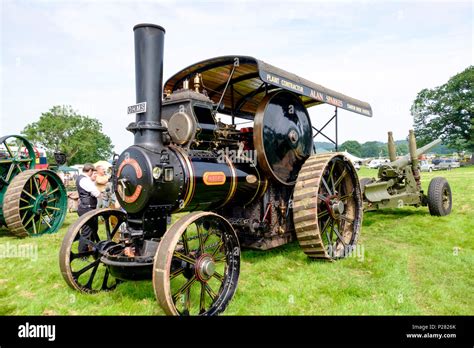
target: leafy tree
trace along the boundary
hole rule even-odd
[[[361,153],[362,157],[377,157],[381,154],[380,153],[382,147],[380,143],[376,141],[370,141],[361,145]]]
[[[355,156],[360,157],[361,157],[361,149],[362,147],[360,143],[354,140],[349,140],[347,141],[346,141],[342,144],[340,146],[341,151],[346,151]]]
[[[47,151],[48,160],[50,161],[55,151],[60,151],[65,153],[67,157],[68,163],[77,163],[96,162],[96,161],[109,158],[113,152],[113,146],[110,138],[102,133],[102,124],[96,119],[80,115],[69,106],[55,106],[47,112],[42,114],[39,121],[29,124],[24,128],[23,133],[30,141],[38,145],[45,147]]]
[[[474,151],[474,66],[470,66],[462,72],[450,78],[448,82],[438,87],[431,89],[424,89],[419,92],[411,108],[412,117],[414,117],[415,129],[419,146],[421,146],[437,138],[441,138],[448,146],[459,151],[465,149]]]

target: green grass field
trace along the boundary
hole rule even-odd
[[[451,185],[454,201],[452,214],[442,218],[430,216],[426,207],[370,212],[365,214],[359,246],[352,257],[333,263],[309,260],[301,251],[297,242],[266,252],[244,251],[238,289],[225,314],[230,315],[474,315],[474,167],[445,172],[422,173],[422,182],[426,193],[431,177],[445,176]],[[59,233],[36,238],[18,239],[11,236],[6,229],[0,229],[0,244],[5,248],[29,245],[37,249],[37,259],[0,258],[0,314],[5,315],[163,315],[155,299],[151,281],[121,283],[113,292],[90,295],[74,292],[66,285],[59,271],[58,256],[60,245],[68,227],[77,217],[70,213]],[[360,177],[377,175],[375,170],[360,169]]]

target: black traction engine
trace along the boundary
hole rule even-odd
[[[182,70],[162,84],[164,28],[150,24],[135,25],[136,105],[127,108],[137,119],[126,128],[134,134],[134,143],[116,159],[112,180],[121,209],[103,208],[84,214],[69,228],[60,250],[60,267],[63,276],[69,286],[81,292],[94,292],[114,289],[121,281],[152,279],[156,297],[165,313],[172,315],[215,315],[224,311],[235,292],[238,280],[242,247],[265,250],[282,245],[297,239],[308,257],[332,260],[346,256],[356,244],[362,221],[362,199],[356,172],[352,164],[340,153],[315,154],[313,147],[313,129],[307,109],[311,106],[325,103],[367,116],[372,114],[370,105],[306,80],[251,57],[243,56],[223,56],[197,63]],[[95,229],[90,238],[86,238],[82,232],[85,227]],[[88,245],[87,251],[79,250],[79,243]],[[235,123],[236,119],[243,120],[248,126]],[[230,123],[221,122],[224,117],[230,118]]]

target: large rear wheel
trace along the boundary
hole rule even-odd
[[[293,196],[293,212],[296,234],[301,247],[309,257],[314,258],[332,260],[345,257],[352,251],[357,242],[362,223],[363,208],[361,190],[356,171],[350,160],[340,154],[329,154],[313,155],[306,161],[299,173]]]

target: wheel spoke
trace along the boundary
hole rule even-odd
[[[39,188],[38,183],[35,177],[34,176],[30,179],[33,181],[38,194],[41,194],[40,187]]]
[[[31,194],[25,190],[23,188],[22,192],[26,194],[28,196],[34,200],[36,200],[36,197],[35,197]]]
[[[86,285],[84,286],[87,288],[92,289],[92,284],[95,277],[97,271],[100,264],[101,263],[96,263],[96,264],[93,269],[90,276],[88,281]],[[98,261],[97,259],[96,261]]]
[[[201,283],[200,300],[200,312],[198,313],[202,314],[205,313],[206,309],[205,304],[205,293],[206,295],[205,287],[205,283]]]
[[[33,219],[34,219],[35,215],[32,215],[30,219],[24,224],[25,229]],[[26,213],[25,216],[27,215]]]
[[[338,188],[339,185],[347,174],[348,173],[347,169],[344,169],[344,170],[338,178],[335,183],[335,187]],[[339,189],[338,191],[340,191]]]
[[[49,209],[59,211],[62,209],[55,207],[47,205],[45,209]]]
[[[187,315],[189,315],[190,311],[190,307],[191,303],[190,298],[190,294],[191,286],[189,286],[185,291],[185,310]]]
[[[45,224],[47,224],[50,229],[52,228],[52,227],[48,221],[46,220],[44,216],[42,216],[42,219]]]
[[[201,254],[205,253],[204,252],[204,244],[202,235],[201,230],[201,226],[198,224],[196,224],[197,232],[199,240],[199,249]]]
[[[323,178],[325,177],[321,177],[321,180],[329,195],[333,195],[333,193],[330,189],[325,179]]]
[[[73,261],[75,259],[90,256],[94,254],[94,251],[85,251],[87,252],[82,252],[76,253],[70,252],[70,261]]]
[[[182,267],[174,271],[170,274],[170,280],[174,279],[175,278],[181,274],[183,274],[184,270],[184,268]]]
[[[344,246],[345,248],[346,246],[346,244],[341,234],[340,233],[340,232],[337,227],[333,225],[333,229],[335,234],[336,234],[337,237],[341,242]],[[336,246],[337,244],[337,239],[336,241]]]
[[[12,174],[13,170],[13,168],[16,166],[12,163],[9,168],[7,175],[5,179],[6,182],[8,182]]]
[[[192,286],[192,284],[197,280],[195,279],[197,278],[193,277],[187,281],[176,293],[172,295],[173,301],[174,302],[176,303],[177,300],[179,295],[180,295],[188,288]]]
[[[40,213],[37,223],[38,224],[37,228],[38,232],[41,232],[41,228],[42,214]]]
[[[81,275],[90,269],[94,267],[100,263],[100,259],[96,259],[98,260],[95,260],[91,263],[86,266],[78,271],[72,272],[72,275],[77,279]]]
[[[208,294],[212,300],[212,301],[216,301],[215,300],[217,296],[210,286],[209,285],[208,283],[205,283],[205,289]]]
[[[217,279],[218,279],[222,284],[224,280],[224,276],[219,273],[216,270],[213,275],[213,277]]]
[[[24,206],[18,209],[21,211],[21,210],[30,209],[34,207],[34,205],[27,205],[29,206]]]
[[[183,233],[181,237],[182,237],[182,239],[184,251],[185,254],[189,254],[189,246],[187,236],[187,228]]]
[[[177,251],[175,251],[173,255],[175,257],[181,260],[191,264],[195,264],[196,262],[196,260],[192,258]]]
[[[349,216],[344,215],[340,215],[340,218],[346,222],[350,224],[352,224],[354,221],[354,219],[347,217]]]
[[[214,263],[217,263],[222,262],[227,260],[227,256],[224,254],[219,257],[214,258]]]
[[[35,222],[33,219],[33,226],[34,234],[37,234],[37,231]],[[33,214],[32,218],[36,217],[34,215]]]
[[[333,164],[329,173],[329,178],[332,184],[333,192],[335,193],[336,189],[335,191],[334,179],[332,174],[336,164],[336,162],[337,161],[333,160]]]
[[[57,188],[49,192],[48,191],[48,195],[51,195],[60,189],[59,188],[58,186]]]
[[[110,226],[109,217],[108,217],[104,219],[105,221],[104,220],[105,228],[106,230],[107,240],[111,240],[112,239],[110,231]]]
[[[328,214],[328,210],[325,210],[323,211],[319,213],[318,213],[317,217],[320,218]]]
[[[21,141],[20,139],[20,143],[18,143],[18,145],[17,152],[15,157],[19,158],[21,155],[21,149],[24,144],[22,139]]]
[[[109,271],[107,267],[105,270],[105,272],[101,288],[103,290],[108,290],[107,284],[109,277]]]
[[[347,200],[345,199],[353,198],[353,195],[354,191],[352,190],[351,192],[345,195],[339,197],[341,198],[338,198],[342,201]]]
[[[14,156],[9,146],[6,141],[6,139],[3,143],[5,147],[11,158],[15,157]]]
[[[221,238],[216,248],[211,255],[213,257],[215,256],[220,249],[224,244],[224,242],[222,240]]]

